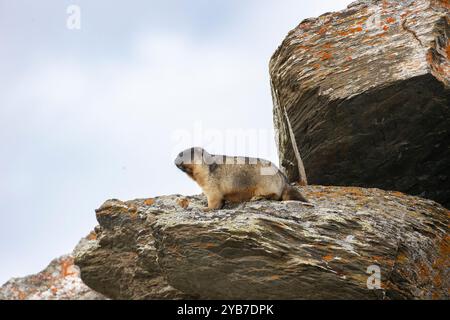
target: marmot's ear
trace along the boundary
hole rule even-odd
[[[211,172],[211,173],[215,171],[218,167],[218,164],[215,162],[213,162],[213,163],[209,165],[209,172]]]

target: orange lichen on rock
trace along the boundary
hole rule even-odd
[[[128,207],[128,213],[131,218],[134,219],[137,217],[137,212],[138,210],[136,206],[134,205],[132,205]]]
[[[74,262],[73,258],[68,258],[70,259],[63,259],[60,264],[61,270],[61,272],[60,273],[62,277],[64,277],[75,274],[75,273],[72,269]]]
[[[353,34],[359,32],[363,31],[363,28],[360,26],[352,28],[351,28],[346,31],[342,31],[338,33],[341,36],[345,36]]]
[[[438,6],[439,5],[445,8],[450,9],[450,1],[448,0],[435,0],[431,2],[435,2],[434,1],[438,2]]]
[[[381,261],[383,258],[380,256],[372,256],[372,259],[375,261]]]
[[[321,58],[322,61],[328,60],[332,58],[332,54],[328,52],[323,52]]]
[[[209,242],[205,243],[200,243],[198,247],[204,249],[210,249],[218,246],[217,245],[217,244]]]
[[[25,292],[18,290],[18,300],[25,300],[27,296]]]
[[[450,235],[446,235],[446,237],[441,241],[439,249],[439,257],[434,261],[433,266],[435,268],[441,268],[448,269],[450,266]]]
[[[368,19],[368,17],[363,17],[361,18],[357,20],[356,19],[355,25],[357,25],[362,26]]]
[[[328,255],[324,256],[321,258],[327,262],[329,262],[333,260],[334,259],[333,255]]]
[[[400,16],[402,20],[403,19],[408,16],[410,12],[408,11],[403,12]]]
[[[88,240],[97,240],[97,235],[95,231],[91,231],[87,237]]]
[[[327,29],[326,27],[322,27],[318,32],[318,34],[320,34],[321,35],[326,33]]]
[[[393,17],[388,17],[386,20],[387,23],[391,23],[390,24],[395,22],[397,20]]]
[[[450,60],[450,43],[449,43],[446,48],[446,52],[447,58],[448,59]]]
[[[309,192],[308,195],[316,198],[319,198],[327,196],[327,193],[320,191],[311,191],[313,192]]]
[[[177,204],[184,209],[186,209],[189,205],[189,200],[186,198],[180,198],[182,199],[177,199]]]
[[[346,188],[342,188],[340,192],[343,195],[348,195],[360,197],[365,196],[361,188],[353,187],[344,187]]]
[[[398,255],[396,259],[397,262],[401,264],[402,264],[408,261],[408,260],[407,256],[403,253],[402,253]]]
[[[439,248],[439,254],[437,259],[433,263],[432,268],[435,270],[443,270],[444,272],[450,268],[450,237],[448,234],[441,242]],[[436,272],[432,279],[434,286],[438,288],[442,286],[442,279],[441,272]],[[439,299],[442,297],[437,292],[433,292],[433,299]]]
[[[300,45],[295,49],[304,50],[310,50],[310,47],[302,45]]]
[[[150,199],[146,199],[144,202],[145,205],[149,206],[154,204],[155,202],[156,201],[152,198],[148,198]]]
[[[428,278],[430,275],[430,271],[428,267],[423,263],[419,263],[418,268],[418,272],[421,278]]]
[[[397,191],[393,191],[389,193],[394,196],[401,197],[405,196],[405,194],[401,192]]]

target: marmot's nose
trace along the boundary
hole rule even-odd
[[[185,171],[184,164],[181,162],[183,161],[179,161],[175,160],[175,164],[180,170]]]

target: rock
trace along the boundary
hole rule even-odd
[[[450,207],[450,179],[445,179],[450,171],[450,93],[449,84],[450,79],[449,2],[440,0],[367,0],[354,2],[345,10],[305,20],[290,32],[271,58],[270,69],[275,123],[280,162],[291,181],[307,181],[301,171],[306,171],[309,183],[328,185],[348,185],[396,190],[415,195],[422,195]]]
[[[124,202],[114,199],[105,202],[96,212],[97,219],[100,225],[96,228],[97,240],[84,244],[75,250],[76,263],[82,270],[81,279],[89,286],[111,298],[120,299],[174,299],[189,298],[189,296],[169,285],[159,265],[154,240],[150,226],[153,216],[159,212],[154,206],[156,199],[149,199]],[[174,202],[173,206],[180,206]]]
[[[206,201],[204,195],[187,197],[175,195],[128,201],[108,200],[96,212],[99,225],[96,229],[96,239],[85,243],[76,250],[75,261],[80,268],[83,281],[93,289],[113,299],[176,299],[180,298],[203,299],[448,299],[449,279],[449,210],[432,201],[395,192],[351,187],[307,186],[301,190],[311,200],[310,204],[298,202],[257,201],[233,205],[229,204],[222,210],[203,212]],[[376,287],[378,274],[381,278],[380,286]]]
[[[78,267],[74,265],[74,259],[72,255],[65,255],[53,260],[42,272],[32,275],[21,278],[13,278],[3,285],[0,289],[0,300],[103,300],[107,298],[94,291],[85,285],[80,279]]]

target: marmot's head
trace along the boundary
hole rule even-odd
[[[210,165],[211,161],[211,156],[207,151],[200,147],[193,147],[180,152],[175,160],[175,165],[181,170],[187,174],[192,177],[196,169]]]

